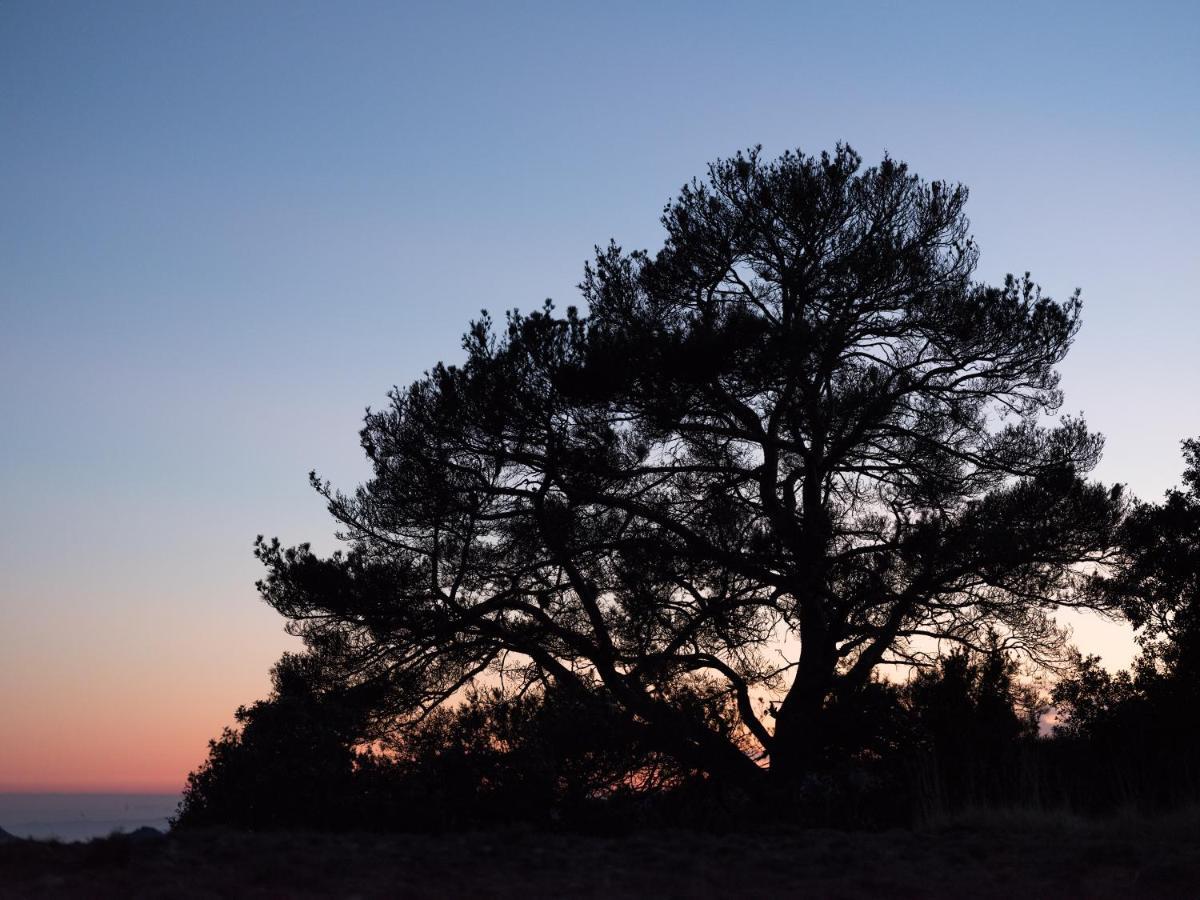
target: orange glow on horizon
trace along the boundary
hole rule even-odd
[[[64,656],[54,671],[31,678],[32,666],[13,665],[13,656],[0,662],[0,700],[6,714],[0,718],[0,793],[175,793],[183,790],[187,775],[206,759],[209,741],[232,723],[235,707],[264,697],[269,689],[268,669],[283,649],[295,646],[293,639],[280,634],[276,615],[260,607],[263,628],[251,646],[238,647],[237,658],[214,659],[205,647],[218,643],[217,635],[179,634],[175,665],[145,657],[99,659],[94,646],[89,655]],[[1127,667],[1135,649],[1128,628],[1085,615],[1071,614],[1062,617],[1073,626],[1078,644],[1086,651],[1100,653],[1109,669]],[[80,631],[75,638],[83,645],[97,634]]]

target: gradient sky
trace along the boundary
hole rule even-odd
[[[31,1],[0,3],[0,789],[176,789],[238,705],[265,694],[268,667],[289,643],[278,617],[256,598],[255,533],[331,548],[331,524],[305,479],[310,467],[348,488],[367,473],[356,439],[362,408],[459,350],[459,335],[475,312],[571,301],[590,247],[614,237],[626,247],[657,247],[661,206],[709,161],[752,144],[817,152],[845,139],[873,162],[886,150],[925,177],[964,181],[984,279],[1027,270],[1055,297],[1083,287],[1085,325],[1063,370],[1067,404],[1109,437],[1099,476],[1153,499],[1179,478],[1178,440],[1200,433],[1199,305],[1200,9],[1195,3],[504,3],[72,3]],[[1120,666],[1132,645],[1120,627],[1080,623],[1079,642]]]

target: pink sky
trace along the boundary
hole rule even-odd
[[[246,597],[246,614],[234,617],[236,629],[220,619],[182,613],[185,605],[169,603],[130,622],[117,605],[85,605],[67,620],[54,621],[48,629],[22,628],[23,642],[0,657],[0,791],[71,791],[168,792],[182,789],[186,775],[206,757],[207,741],[232,722],[236,706],[263,697],[269,689],[268,668],[282,651],[296,642],[282,633],[282,620],[265,606]]]

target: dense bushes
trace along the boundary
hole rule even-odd
[[[1039,705],[1005,654],[954,652],[904,686],[874,681],[844,709],[827,766],[807,780],[803,794],[788,799],[740,796],[640,745],[638,732],[601,698],[541,689],[506,698],[498,690],[472,690],[454,707],[436,710],[421,722],[384,740],[362,744],[363,716],[352,711],[345,694],[316,692],[297,672],[296,657],[277,666],[273,697],[237,711],[239,726],[212,743],[208,762],[191,775],[176,827],[224,825],[250,829],[294,828],[441,831],[518,824],[618,831],[639,826],[739,827],[769,818],[852,827],[904,825],[979,807],[1057,808],[1086,813],[1165,810],[1200,800],[1194,687],[1141,661],[1138,673],[1112,676],[1087,657],[1057,687],[1053,697],[1064,720],[1052,735],[1038,735]]]
[[[851,826],[907,823],[923,792],[936,786],[938,804],[949,807],[980,799],[981,772],[1002,769],[1008,751],[1030,728],[1013,710],[1011,668],[1001,655],[975,656],[959,652],[906,687],[875,681],[830,718],[839,725],[827,767],[808,781],[798,802],[783,806],[773,797],[746,797],[643,746],[639,730],[601,697],[557,690],[531,690],[509,698],[497,690],[470,690],[456,707],[435,710],[420,723],[364,747],[366,719],[345,691],[321,690],[302,657],[287,657],[276,667],[274,695],[237,713],[239,725],[211,744],[209,760],[190,777],[176,827],[223,825],[252,829],[295,827],[429,831],[522,823],[586,829],[623,829],[640,825],[739,826],[768,817]],[[720,705],[695,703],[696,714],[720,718]]]
[[[289,827],[441,830],[519,823],[607,829],[652,824],[728,827],[780,818],[794,822],[862,826],[902,824],[974,808],[1052,808],[1099,815],[1125,809],[1156,813],[1200,801],[1200,443],[1187,442],[1186,490],[1171,491],[1162,505],[1138,504],[1122,525],[1119,559],[1090,585],[1139,627],[1143,651],[1131,671],[1112,674],[1093,657],[1078,657],[1047,698],[1038,696],[1019,678],[1015,661],[996,638],[990,648],[952,651],[902,685],[874,679],[829,702],[825,752],[798,789],[748,796],[663,754],[643,723],[602,693],[543,684],[509,696],[498,690],[468,689],[456,706],[442,706],[402,731],[387,727],[387,684],[348,678],[319,651],[284,657],[273,671],[273,696],[237,712],[238,726],[211,743],[209,760],[191,776],[176,824],[180,827],[224,825],[256,829]],[[675,685],[671,703],[688,718],[688,734],[708,730],[736,744],[734,699],[711,684],[699,680]],[[1049,713],[1058,721],[1049,734],[1038,734]]]
[[[211,741],[208,760],[190,776],[174,825],[186,827],[224,825],[254,829],[289,827],[325,828],[346,822],[354,806],[356,754],[351,747],[362,729],[363,711],[346,692],[321,692],[316,686],[322,678],[314,656],[288,654],[272,669],[273,692],[270,698],[236,710],[238,729],[226,728],[219,739]]]
[[[510,698],[495,690],[468,690],[459,706],[438,710],[399,733],[364,745],[364,719],[340,706],[346,695],[320,694],[301,679],[280,679],[282,669],[294,668],[294,659],[276,668],[276,689],[271,698],[236,712],[239,725],[211,743],[209,760],[191,776],[175,824],[179,828],[227,825],[255,830],[287,827],[429,831],[521,823],[609,829],[656,817],[682,818],[702,793],[706,810],[714,803],[700,776],[641,746],[638,734],[601,697],[555,690],[532,690]]]

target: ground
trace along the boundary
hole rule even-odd
[[[1065,898],[1200,897],[1200,816],[1150,821],[1128,818],[1093,824],[1064,816],[999,816],[992,814],[915,831],[847,832],[824,830],[723,834],[659,831],[610,838],[530,830],[446,835],[352,835],[197,833],[145,839],[115,838],[81,844],[14,842],[0,845],[0,897],[255,897],[408,897],[419,898],[634,897],[1011,898]]]

